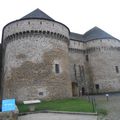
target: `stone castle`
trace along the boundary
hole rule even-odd
[[[120,64],[120,41],[99,28],[95,27],[90,30],[83,35],[71,32],[68,27],[61,23],[56,21],[40,10],[37,9],[29,14],[18,20],[8,23],[3,29],[1,48],[1,62],[2,60],[1,69],[1,87],[3,91],[3,98],[16,98],[17,101],[29,100],[34,99],[55,99],[66,98],[74,96],[80,96],[86,94],[92,94],[110,92],[115,92],[120,91],[120,70],[119,72]]]

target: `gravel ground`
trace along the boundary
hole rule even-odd
[[[108,102],[105,95],[103,95],[95,96],[97,105],[98,108],[102,108],[107,110],[108,111],[108,115],[104,117],[99,116],[98,119],[99,120],[120,120],[120,93],[115,93],[117,94],[109,94],[109,98]]]
[[[60,114],[56,113],[58,114],[54,113],[39,113],[35,114],[31,114],[23,116],[20,116],[18,120],[97,120],[97,116],[87,115],[80,115],[66,114]]]

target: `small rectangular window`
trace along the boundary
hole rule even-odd
[[[88,63],[89,59],[88,55],[86,55],[86,56],[86,60]]]
[[[95,87],[98,91],[99,88],[99,84],[95,84]]]
[[[119,69],[117,65],[116,67],[115,65],[116,73],[119,73]]]
[[[43,95],[43,92],[39,92],[39,95]]]
[[[55,71],[56,73],[60,73],[59,64],[55,64]]]

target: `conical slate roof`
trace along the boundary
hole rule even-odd
[[[39,19],[45,19],[54,21],[54,20],[42,11],[39,9],[37,9],[35,10],[23,17],[20,19],[29,19],[33,18],[36,19],[34,18]]]
[[[83,36],[85,41],[93,40],[98,39],[117,39],[115,38],[106,32],[97,27],[95,27],[93,28],[84,34],[84,36]]]

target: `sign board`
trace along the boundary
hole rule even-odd
[[[2,112],[13,111],[15,110],[15,99],[5,99],[7,100],[2,100]]]

